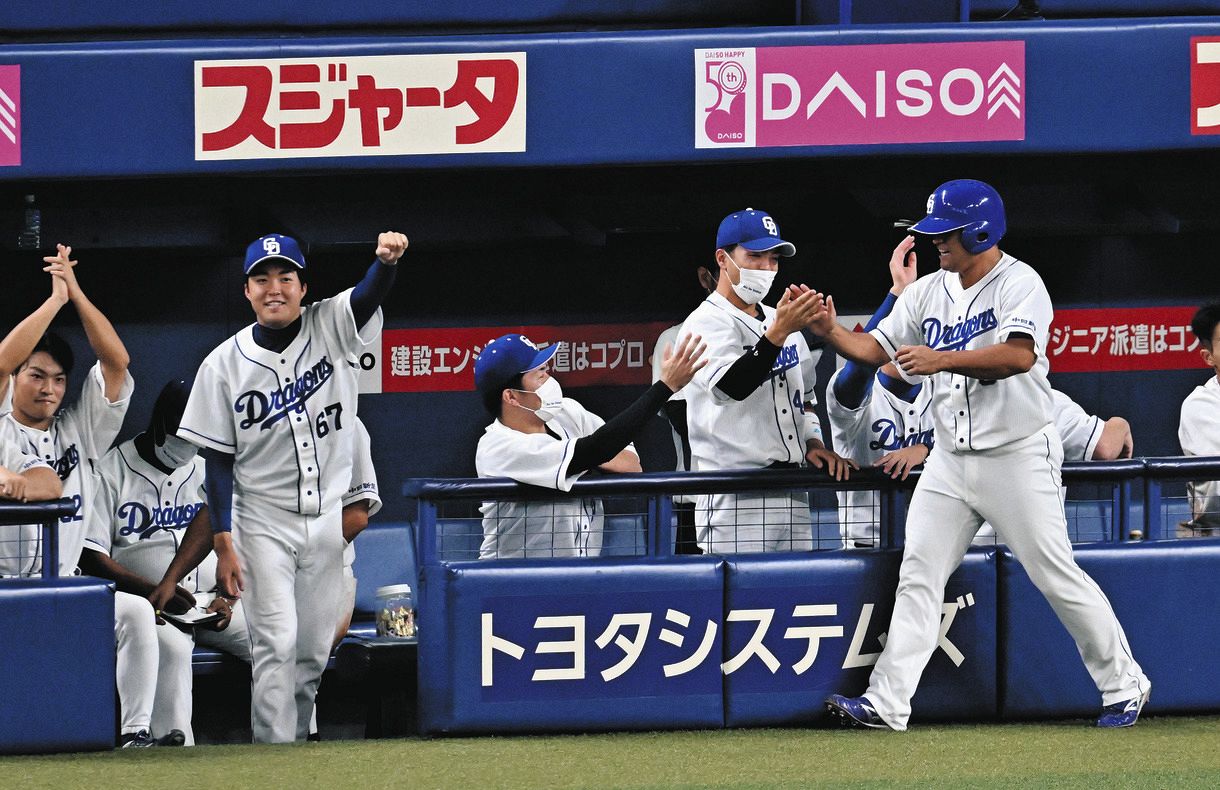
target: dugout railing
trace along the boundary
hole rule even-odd
[[[894,480],[874,469],[855,471],[849,481],[838,482],[813,469],[792,469],[673,473],[647,473],[580,480],[566,493],[524,485],[505,479],[409,479],[402,490],[417,509],[417,565],[476,559],[482,534],[483,502],[541,503],[561,499],[600,500],[604,507],[606,556],[669,557],[675,553],[678,507],[674,500],[711,493],[783,490],[808,492],[814,526],[813,550],[839,549],[838,526],[839,508],[833,498],[834,491],[877,491],[878,549],[902,546],[907,502],[920,474],[917,469],[904,481]],[[1184,489],[1187,481],[1220,479],[1220,458],[1168,457],[1063,464],[1063,478],[1069,534],[1075,543],[1163,540],[1183,535],[1172,527],[1191,520],[1191,508]]]
[[[50,501],[21,503],[17,502],[0,502],[0,558],[8,557],[17,541],[15,525],[37,524],[41,526],[40,542],[41,564],[41,578],[48,579],[58,576],[59,553],[58,540],[58,524],[61,518],[69,518],[76,512],[77,506],[73,500],[64,498]]]

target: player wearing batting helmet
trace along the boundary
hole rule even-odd
[[[995,190],[981,181],[957,180],[939,186],[928,200],[927,214],[911,230],[929,236],[938,253],[939,271],[918,279],[897,298],[892,311],[869,333],[853,333],[838,324],[832,298],[823,296],[812,328],[841,354],[861,364],[879,366],[893,358],[905,375],[932,377],[936,450],[930,455],[910,503],[899,583],[887,641],[862,697],[831,696],[826,703],[829,712],[856,726],[906,730],[912,696],[937,642],[945,587],[986,515],[1070,632],[1102,698],[1101,728],[1134,725],[1152,687],[1131,652],[1121,626],[1103,592],[1074,562],[1059,489],[1063,447],[1052,421],[1046,345],[1053,312],[1048,293],[1035,270],[997,247],[1005,229],[1003,204]]]

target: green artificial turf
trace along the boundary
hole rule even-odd
[[[1145,717],[1134,729],[1102,732],[1082,721],[1039,724],[924,725],[904,733],[816,729],[775,729],[619,734],[343,741],[277,747],[236,745],[69,755],[0,757],[0,780],[5,788],[221,788],[249,787],[662,788],[932,787],[939,788],[1045,787],[1050,788],[1220,788],[1220,717]]]

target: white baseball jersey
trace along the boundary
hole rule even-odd
[[[603,510],[600,500],[570,498],[544,502],[486,502],[482,505],[484,538],[479,558],[598,556],[602,540]],[[507,477],[522,483],[563,491],[571,491],[572,484],[585,473],[569,474],[568,470],[577,440],[591,434],[605,422],[572,399],[565,397],[559,410],[546,424],[550,432],[526,433],[507,427],[497,419],[487,427],[477,446],[475,463],[478,477]],[[636,452],[630,443],[626,449]]]
[[[761,320],[736,308],[720,293],[712,293],[687,318],[679,332],[701,336],[707,347],[707,363],[684,389],[693,471],[741,468],[762,468],[778,462],[804,465],[808,439],[821,438],[821,430],[816,413],[805,405],[815,403],[816,363],[821,354],[813,354],[800,332],[788,335],[768,378],[743,401],[735,401],[715,387],[727,371],[747,350],[752,349],[775,319],[775,309],[759,303],[763,316]]]
[[[382,507],[382,501],[379,495],[378,484],[371,456],[371,443],[369,435],[362,421],[356,418],[352,452],[352,472],[350,486],[342,498],[342,507],[365,500],[369,502],[368,516],[373,517]],[[354,543],[349,543],[344,550],[344,565],[348,570],[352,567],[355,557]]]
[[[1104,423],[1099,417],[1087,414],[1082,407],[1062,392],[1051,389],[1051,411],[1052,420],[1063,444],[1065,462],[1090,461],[1103,434]]]
[[[114,403],[107,400],[100,363],[95,363],[89,371],[78,399],[58,413],[49,429],[44,431],[21,425],[10,412],[0,419],[0,443],[15,444],[21,452],[41,458],[55,470],[63,483],[63,497],[72,499],[78,506],[72,515],[61,517],[59,527],[59,576],[70,575],[76,570],[85,536],[84,516],[92,506],[95,483],[88,467],[105,453],[121,428],[134,386],[133,378],[127,373],[118,398]],[[0,575],[29,575],[41,572],[41,528],[38,524],[6,528],[11,536],[15,531],[21,544],[4,553],[9,556],[0,561]]]
[[[198,457],[167,475],[139,456],[133,440],[128,440],[108,452],[94,466],[96,488],[94,504],[86,515],[85,547],[109,556],[121,566],[155,583],[160,581],[176,554],[187,527],[198,512],[206,506],[204,460]],[[179,585],[196,595],[205,606],[216,585],[216,556],[210,552],[205,559],[181,581]]]
[[[362,329],[355,326],[349,290],[302,308],[301,329],[286,349],[277,353],[256,345],[251,324],[211,352],[200,367],[177,435],[203,447],[234,455],[234,497],[258,499],[284,511],[317,516],[337,506],[350,485],[352,448],[358,389],[358,369],[348,362],[379,335],[381,310]]]
[[[992,449],[1029,437],[1051,422],[1046,344],[1053,313],[1050,298],[1039,275],[1028,265],[1005,253],[992,270],[969,289],[963,289],[958,274],[940,271],[922,277],[900,294],[891,313],[871,332],[892,359],[901,345],[926,345],[937,350],[971,350],[985,348],[1004,341],[1015,332],[1033,337],[1036,361],[1028,373],[994,381],[982,380],[946,372],[936,374],[932,409],[938,447],[953,452]]]
[[[51,468],[49,463],[39,457],[23,452],[18,444],[0,438],[0,466],[16,474],[21,474],[31,469],[44,467]]]
[[[888,453],[917,444],[933,445],[933,423],[931,412],[933,380],[924,381],[914,402],[904,401],[882,386],[873,373],[873,382],[860,405],[853,409],[845,406],[835,397],[834,387],[844,368],[840,368],[832,376],[826,387],[827,414],[830,422],[834,449],[839,454],[856,462],[862,468],[870,467]],[[840,532],[846,542],[876,543],[879,517],[879,497],[876,491],[838,491]]]
[[[1220,456],[1220,381],[1213,375],[1206,383],[1195,388],[1182,403],[1178,437],[1184,454],[1198,456]],[[1193,518],[1198,526],[1220,527],[1220,481],[1197,481],[1189,484]]]
[[[26,527],[14,526],[0,526],[0,578],[10,575],[17,576],[22,574],[22,570],[29,561],[25,553],[25,543],[22,539],[22,532]],[[0,466],[17,475],[34,468],[52,468],[45,460],[23,452],[16,443],[0,437]],[[11,500],[0,498],[0,502],[13,502]]]

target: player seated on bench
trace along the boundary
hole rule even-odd
[[[489,414],[494,418],[477,445],[475,464],[479,477],[508,477],[524,483],[567,492],[581,476],[594,469],[615,473],[643,471],[631,440],[672,394],[686,385],[702,366],[705,347],[698,337],[687,336],[665,359],[660,380],[620,414],[607,423],[572,398],[564,397],[559,383],[546,369],[559,344],[541,349],[521,334],[504,334],[483,348],[475,365],[475,383]],[[603,510],[601,500],[569,497],[541,502],[487,502],[482,505],[484,538],[479,558],[562,557],[598,556],[602,541]]]

